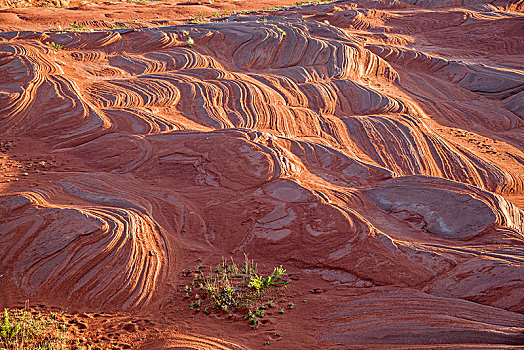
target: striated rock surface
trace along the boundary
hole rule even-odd
[[[179,274],[199,257],[213,260],[246,254],[267,266],[284,265],[295,277],[295,293],[307,301],[287,323],[266,325],[265,333],[280,349],[341,348],[400,349],[513,348],[524,343],[524,70],[523,3],[512,1],[360,1],[295,6],[275,11],[250,12],[195,25],[148,22],[141,26],[84,32],[72,31],[0,30],[0,266],[6,306],[17,292],[46,305],[66,305],[75,310],[127,312],[152,315],[191,334],[162,332],[140,345],[144,348],[257,349],[262,343],[251,332],[183,316],[173,300]]]

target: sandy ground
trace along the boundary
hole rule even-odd
[[[514,348],[524,343],[524,21],[522,1],[431,0],[421,1],[342,1],[286,7],[295,1],[132,2],[60,0],[56,2],[3,1],[0,14],[0,306],[17,307],[29,299],[34,308],[66,312],[75,328],[100,348],[187,349],[491,349]],[[241,259],[246,252],[265,272],[283,264],[292,276],[288,296],[278,302],[295,302],[296,308],[282,315],[271,312],[256,331],[243,321],[218,314],[206,315],[189,310],[181,293],[186,282],[182,273],[200,260],[217,265],[223,256]]]
[[[47,1],[24,1],[11,3],[0,0],[0,8],[5,7],[0,13],[1,30],[35,30],[42,31],[62,29],[70,29],[73,24],[99,30],[120,28],[153,27],[187,23],[189,20],[203,17],[222,18],[238,12],[252,10],[273,9],[277,7],[295,5],[296,1],[285,0],[281,1],[270,0],[252,1],[237,0],[199,1],[144,1],[140,0],[118,1],[55,0]]]

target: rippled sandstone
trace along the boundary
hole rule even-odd
[[[0,304],[10,307],[25,299],[75,312],[118,314],[120,318],[144,317],[153,324],[129,327],[135,335],[119,335],[141,348],[258,349],[268,340],[278,349],[340,348],[401,349],[513,348],[524,343],[524,70],[523,3],[515,1],[341,1],[238,14],[196,24],[184,24],[180,17],[157,23],[152,18],[165,3],[144,4],[140,25],[131,21],[111,29],[112,23],[85,19],[100,3],[56,11],[98,29],[92,32],[43,29],[52,16],[36,20],[37,31],[13,18],[37,18],[34,9],[0,9],[0,67],[0,192]],[[265,267],[284,265],[295,279],[289,288],[296,298],[307,300],[286,317],[272,318],[255,332],[243,324],[190,314],[177,293],[181,272],[202,257],[214,264],[224,256],[241,257],[245,253]],[[220,3],[197,5],[220,10]]]

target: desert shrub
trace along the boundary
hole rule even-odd
[[[285,295],[285,289],[289,281],[286,270],[281,266],[274,268],[272,273],[267,275],[259,273],[257,265],[245,255],[243,264],[237,265],[234,260],[228,261],[223,258],[221,263],[213,267],[206,267],[201,263],[195,267],[194,271],[188,270],[187,274],[193,276],[192,286],[186,285],[181,292],[185,295],[184,299],[189,299],[190,309],[198,312],[202,306],[205,314],[209,313],[210,308],[225,313],[229,313],[229,318],[233,317],[234,313],[239,314],[253,326],[257,327],[261,318],[265,316],[265,309],[275,307],[275,299]]]
[[[25,310],[12,310],[4,309],[0,322],[0,348],[13,349],[46,349],[50,350],[55,349],[66,349],[67,341],[67,327],[63,321],[58,320],[57,315],[53,313],[45,315],[37,312],[33,313]]]

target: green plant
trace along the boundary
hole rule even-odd
[[[258,291],[260,291],[264,286],[264,282],[262,278],[261,279],[258,275],[254,275],[256,276],[251,277],[251,281],[249,282],[249,286],[252,287]]]
[[[119,28],[126,28],[126,29],[130,27],[125,23],[119,22],[115,23],[114,25],[112,24],[109,25],[110,29]]]
[[[196,24],[200,23],[205,22],[206,18],[205,14],[203,13],[199,13],[194,17],[192,17],[189,21],[190,24]]]
[[[186,46],[191,47],[194,45],[194,39],[188,36],[185,43]]]
[[[73,23],[68,27],[64,28],[63,29],[60,25],[55,28],[50,30],[52,32],[60,32],[58,33],[67,32],[93,32],[94,30],[89,28],[85,28],[85,26],[81,24]]]
[[[258,326],[259,320],[259,319],[256,315],[252,315],[249,320],[251,322],[249,323],[255,326]]]
[[[245,255],[243,264],[237,265],[233,259],[229,261],[222,257],[222,262],[212,267],[199,266],[199,281],[198,285],[199,293],[195,295],[191,302],[193,307],[204,308],[204,314],[208,314],[210,308],[221,311],[225,314],[231,315],[235,312],[247,312],[245,319],[249,319],[250,324],[258,326],[260,318],[264,317],[266,307],[274,307],[274,299],[282,296],[285,288],[289,281],[285,279],[286,271],[282,266],[275,267],[270,275],[259,274],[257,265]],[[188,296],[189,285],[183,291]]]
[[[57,319],[55,314],[45,315],[38,313],[32,313],[25,310],[12,310],[4,309],[0,322],[0,348],[31,349],[52,349],[65,348],[67,341],[65,324]]]
[[[286,270],[281,267],[275,267],[273,273],[265,278],[256,274],[252,276],[250,281],[249,286],[255,288],[258,292],[263,288],[268,288],[266,287],[289,283],[289,281],[285,281],[281,280],[282,276],[286,275]]]
[[[325,3],[333,1],[334,0],[319,0],[315,1],[298,1],[294,4],[297,6],[308,5],[317,5],[323,3]]]
[[[66,31],[77,32],[92,32],[93,30],[94,29],[85,28],[85,26],[81,24],[73,23],[72,22],[69,29],[66,29]]]
[[[266,7],[263,8],[262,11],[269,11],[269,12],[273,11],[277,11],[283,8],[283,6],[275,6],[274,8]]]
[[[255,315],[259,317],[263,317],[265,316],[265,312],[260,310],[256,310],[255,313]]]
[[[47,45],[51,47],[57,51],[61,50],[62,48],[62,46],[53,42],[46,42],[46,46]]]

